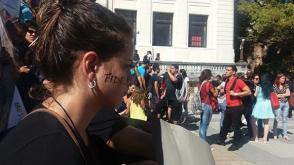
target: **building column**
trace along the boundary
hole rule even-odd
[[[142,47],[148,47],[152,46],[152,24],[153,26],[152,19],[152,14],[153,16],[152,9],[152,1],[150,0],[138,0],[137,13],[137,46]]]
[[[176,0],[175,4],[175,8],[173,22],[173,41],[172,45],[173,47],[182,48],[187,48],[188,46],[188,38],[189,26],[188,21],[189,17],[188,10],[188,0]]]

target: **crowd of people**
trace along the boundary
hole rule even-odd
[[[180,122],[182,114],[182,106],[187,114],[187,106],[189,85],[188,83],[189,79],[185,70],[181,68],[179,71],[179,66],[175,64],[170,66],[166,72],[162,75],[160,75],[160,66],[157,64],[150,64],[149,60],[144,60],[142,64],[134,64],[130,71],[131,76],[130,80],[129,89],[123,100],[121,104],[124,108],[120,107],[117,109],[123,110],[120,114],[124,115],[128,115],[132,118],[142,119],[147,120],[146,115],[155,114],[160,118],[166,118],[170,122],[176,124]],[[143,113],[139,116],[134,117],[134,113],[138,114],[137,111],[139,107]],[[134,104],[134,100],[140,107],[131,106]],[[141,95],[140,100],[135,101],[138,95]]]
[[[242,145],[240,142],[243,135],[240,128],[245,124],[242,121],[242,115],[246,121],[247,130],[244,135],[251,141],[256,142],[260,141],[259,137],[262,137],[262,142],[267,144],[269,140],[270,124],[269,122],[272,118],[274,122],[272,127],[273,139],[277,139],[280,136],[287,141],[291,139],[287,136],[287,119],[292,118],[293,102],[293,96],[289,97],[293,91],[293,79],[292,81],[288,75],[288,80],[286,75],[282,73],[277,74],[273,81],[272,75],[267,73],[253,74],[251,72],[243,73],[237,73],[237,68],[234,66],[228,66],[226,69],[223,81],[219,83],[220,85],[216,87],[218,91],[219,110],[221,115],[220,126],[220,132],[219,137],[216,143],[222,145],[226,145],[225,139],[226,140],[228,132],[234,131],[234,137],[232,145],[227,149],[231,151],[238,150]],[[275,97],[278,103],[278,107],[274,107],[273,104]],[[282,129],[276,129],[279,122],[282,124]],[[201,117],[201,122],[207,120]],[[214,91],[210,91],[212,95]],[[257,132],[261,130],[264,132]],[[282,132],[277,131],[282,130]]]
[[[251,141],[259,142],[259,136],[263,136],[262,143],[268,143],[269,139],[270,125],[269,120],[274,118],[273,129],[273,138],[276,139],[281,136],[286,140],[290,140],[287,134],[287,118],[292,116],[293,103],[290,105],[290,93],[293,92],[293,81],[283,73],[278,73],[273,81],[273,76],[267,73],[252,73],[250,70],[245,73],[237,72],[237,68],[235,65],[227,66],[224,75],[213,76],[211,70],[205,68],[201,73],[197,87],[200,93],[192,92],[191,87],[189,84],[189,77],[184,69],[179,69],[178,65],[171,65],[166,72],[160,72],[160,68],[157,63],[150,64],[149,60],[145,60],[141,65],[135,64],[131,70],[131,81],[128,92],[125,96],[120,106],[119,111],[122,115],[141,120],[148,121],[148,116],[153,116],[149,114],[156,114],[157,117],[165,120],[171,123],[180,125],[186,122],[188,111],[187,104],[200,104],[192,98],[200,97],[201,111],[199,129],[199,137],[206,141],[208,128],[213,112],[219,112],[221,116],[220,119],[220,131],[217,143],[221,145],[226,145],[225,141],[229,132],[234,130],[234,138],[233,143],[228,149],[232,151],[239,149],[241,146],[240,141],[243,136],[241,128],[244,124],[242,120],[242,115],[246,121],[247,129],[245,135]],[[279,108],[273,108],[271,98],[273,93],[277,96],[279,103]],[[278,132],[277,126],[280,122],[282,125],[282,132]],[[134,102],[136,96],[140,93],[140,99]],[[263,133],[258,131],[263,126]],[[132,105],[137,103],[138,107]],[[197,105],[190,107],[193,108],[197,107]],[[141,111],[140,116],[138,111]]]
[[[1,32],[0,71],[0,164],[62,164],[66,162],[70,164],[158,164],[151,130],[152,118],[162,119],[172,124],[181,125],[187,123],[191,110],[187,103],[193,104],[190,108],[200,107],[199,137],[207,142],[207,131],[214,111],[221,114],[219,139],[216,143],[226,145],[225,141],[229,132],[234,130],[234,142],[228,149],[232,151],[240,149],[240,141],[243,136],[241,130],[243,114],[246,121],[248,130],[246,135],[253,141],[258,142],[261,134],[263,143],[268,143],[270,127],[269,119],[274,119],[273,128],[273,138],[277,140],[281,136],[286,140],[290,140],[287,134],[287,119],[292,116],[293,105],[289,106],[290,94],[293,90],[294,82],[284,74],[277,74],[275,81],[271,81],[269,74],[238,73],[235,65],[227,65],[224,75],[213,76],[211,70],[207,69],[202,71],[197,85],[192,87],[186,70],[175,64],[170,65],[164,72],[158,62],[161,54],[157,53],[155,58],[151,51],[147,51],[141,62],[137,51],[133,52],[132,35],[132,30],[124,19],[91,0],[48,0],[39,4],[34,1],[23,2],[22,8],[31,11],[21,16],[18,21],[1,21],[1,26],[6,27]],[[12,127],[7,127],[11,102],[15,97],[15,91],[19,92],[20,98],[27,115]],[[271,102],[273,92],[278,97],[279,107],[273,108]],[[257,123],[263,122],[264,132],[258,132]],[[283,131],[279,132],[278,126],[281,122]]]

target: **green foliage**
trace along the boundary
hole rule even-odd
[[[236,31],[237,35],[241,36],[246,38],[251,47],[256,43],[262,43],[270,48],[269,49],[267,55],[263,60],[263,65],[260,69],[269,72],[275,73],[282,70],[289,72],[293,72],[294,75],[294,32],[294,5],[293,0],[237,0],[237,11],[236,15],[238,24]]]
[[[265,43],[267,44],[293,41],[294,33],[294,3],[281,3],[277,0],[269,0],[252,2],[244,1],[244,0],[239,3],[238,10],[240,15],[250,20],[247,29],[246,28],[247,37],[250,41],[257,42]]]

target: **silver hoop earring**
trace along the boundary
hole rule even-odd
[[[92,89],[95,88],[97,84],[96,81],[97,80],[92,80],[94,81],[89,81],[88,86],[91,90]]]

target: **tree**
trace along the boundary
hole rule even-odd
[[[254,69],[255,68],[259,68],[259,69],[272,72],[274,74],[279,70],[283,70],[283,66],[288,71],[294,73],[294,6],[293,1],[287,0],[241,0],[237,2],[237,14],[236,16],[239,21],[239,27],[238,25],[236,31],[238,35],[242,35],[245,37],[249,44],[247,52],[252,59]],[[256,61],[260,57],[261,62]]]

